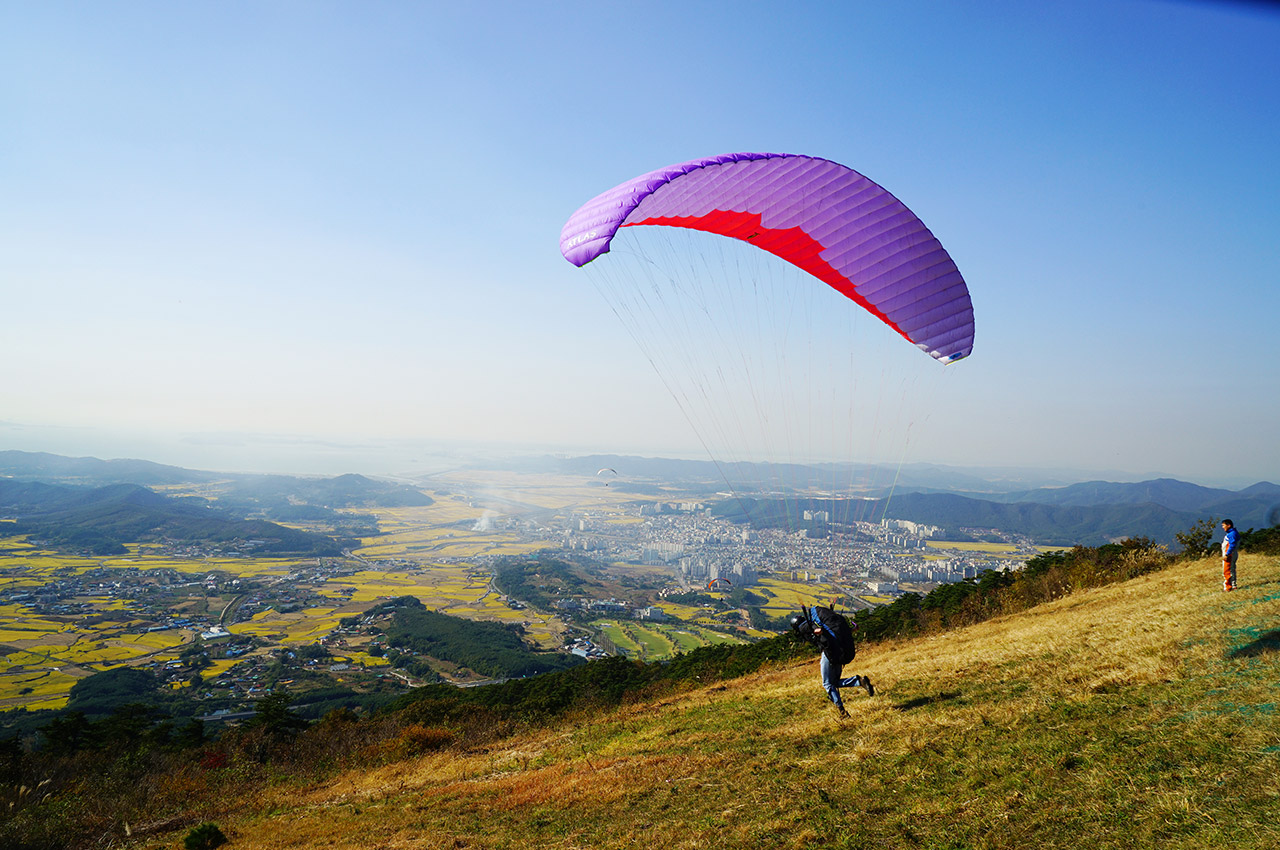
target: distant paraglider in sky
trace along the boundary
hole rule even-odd
[[[725,578],[715,578],[708,582],[707,589],[711,591],[720,590],[732,590],[732,582]]]
[[[607,488],[613,480],[617,478],[618,474],[616,470],[612,468],[601,468],[596,474],[597,480],[602,482]]]

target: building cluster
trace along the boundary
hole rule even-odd
[[[706,510],[706,505],[701,502],[686,501],[682,502],[661,502],[647,503],[641,507],[639,512],[641,517],[681,513],[686,514],[700,512]]]
[[[881,526],[891,533],[896,531],[901,535],[919,539],[929,539],[942,532],[940,527],[929,525],[908,520],[894,519],[885,519],[881,521]]]
[[[681,558],[679,565],[680,574],[692,585],[704,584],[710,586],[723,581],[734,587],[744,587],[757,583],[759,574],[753,565],[743,560],[737,560],[727,553],[703,554]]]
[[[99,599],[140,601],[138,605],[131,605],[131,610],[161,618],[168,614],[163,599],[172,596],[171,592],[202,588],[202,579],[168,569],[144,570],[134,567],[98,567],[78,574],[70,570],[36,586],[10,585],[0,591],[0,602],[24,605],[40,615],[72,615],[92,613],[97,607],[85,599]]]
[[[993,563],[975,563],[963,558],[952,558],[946,560],[907,564],[897,567],[889,566],[880,570],[884,575],[896,581],[944,584],[958,582],[968,578],[973,578],[989,570],[999,568]]]
[[[212,700],[232,698],[239,699],[260,699],[282,686],[287,688],[293,681],[278,678],[277,659],[269,655],[256,655],[247,658],[225,673],[205,682],[204,698]],[[301,663],[299,669],[320,671],[329,670],[338,665],[331,659],[311,659]]]
[[[878,522],[833,523],[828,510],[803,510],[803,526],[797,529],[751,528],[719,519],[701,502],[665,502],[642,505],[637,511],[643,522],[617,523],[604,516],[573,515],[559,529],[560,542],[563,548],[591,553],[595,558],[669,567],[687,588],[707,587],[722,579],[731,587],[749,587],[766,575],[782,576],[796,581],[844,586],[853,594],[897,595],[900,583],[941,584],[963,580],[989,569],[1017,568],[1007,560],[973,558],[955,554],[937,561],[942,550],[929,548],[929,541],[941,534],[941,527],[907,520],[885,519]],[[540,527],[537,532],[549,538],[551,529]],[[925,558],[925,550],[935,553],[935,559]]]
[[[320,607],[332,604],[332,599],[310,590],[299,590],[295,584],[287,581],[258,589],[251,593],[235,599],[229,606],[226,622],[233,624],[250,621],[264,610],[273,609],[280,613],[289,613],[303,610],[310,607]]]
[[[628,605],[612,597],[606,600],[594,599],[583,597],[556,599],[554,606],[561,610],[571,612],[583,612],[595,615],[621,614],[626,613],[630,610]]]
[[[558,599],[553,603],[555,608],[562,611],[577,614],[585,614],[589,616],[624,616],[639,620],[662,621],[668,619],[666,613],[656,606],[634,607],[616,599],[601,600],[582,597]]]
[[[685,546],[680,541],[656,541],[642,550],[641,563],[648,565],[666,564],[678,559],[684,554]]]
[[[608,656],[608,652],[588,638],[579,637],[563,645],[561,650],[589,660],[601,659]]]

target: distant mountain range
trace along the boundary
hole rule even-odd
[[[995,528],[1048,543],[1093,545],[1125,537],[1145,536],[1166,544],[1199,520],[1230,518],[1242,529],[1280,525],[1280,485],[1263,481],[1237,491],[1203,486],[1168,478],[1131,483],[1096,481],[1026,487],[1033,475],[1004,469],[986,475],[936,465],[773,464],[733,463],[601,454],[574,457],[532,456],[486,464],[495,468],[595,477],[601,469],[617,470],[608,483],[614,490],[648,496],[693,497],[710,502],[725,501],[724,514],[745,520],[743,505],[784,501],[791,505],[757,510],[757,517],[794,514],[798,504],[820,501],[815,492],[855,498],[860,515],[904,519],[952,528]],[[0,484],[24,481],[101,487],[123,483],[150,486],[198,484],[216,494],[218,507],[261,520],[330,522],[336,530],[353,519],[338,510],[350,507],[428,505],[432,499],[416,488],[351,474],[330,478],[220,474],[190,470],[138,460],[104,460],[0,450]],[[372,529],[349,527],[345,533],[367,535]],[[111,498],[121,499],[119,491],[107,491]],[[726,491],[737,495],[724,501]]]
[[[1224,504],[1261,502],[1273,504],[1280,503],[1280,486],[1269,482],[1260,482],[1238,491],[1206,487],[1173,479],[1164,478],[1134,483],[1117,483],[1102,481],[1091,481],[1053,488],[1047,487],[1006,494],[1002,496],[967,494],[996,501],[1023,502],[1075,506],[1156,503],[1175,510],[1198,511],[1215,508]]]
[[[806,498],[774,499],[744,497],[717,502],[713,510],[727,519],[767,527],[801,530],[822,524],[802,519],[806,512],[826,512],[832,522],[868,521],[877,522],[883,518],[909,520],[946,529],[946,540],[981,539],[987,529],[1017,534],[1043,545],[1098,545],[1126,538],[1144,537],[1172,546],[1178,533],[1189,529],[1201,519],[1222,519],[1222,514],[1176,511],[1151,502],[1128,505],[1050,505],[1032,502],[999,503],[952,494],[930,493],[907,493],[888,500],[854,499],[835,500]]]
[[[165,497],[137,484],[113,484],[100,487],[84,487],[0,479],[0,518],[12,520],[0,527],[8,535],[22,535],[51,547],[98,554],[122,554],[127,551],[124,544],[138,542],[166,542],[236,548],[244,553],[334,556],[341,555],[342,545],[325,535],[293,529],[266,521],[240,518],[218,508],[206,500],[192,497]]]
[[[981,477],[959,470],[932,465],[892,466],[873,464],[824,464],[728,462],[601,454],[572,457],[545,455],[495,461],[487,466],[525,471],[593,476],[603,469],[616,469],[617,477],[609,482],[616,489],[649,492],[656,485],[666,485],[686,492],[711,494],[727,490],[738,492],[758,491],[801,494],[816,491],[836,491],[867,496],[887,495],[896,486],[900,488],[953,492],[968,490],[1001,493],[1028,488],[1026,477]]]
[[[100,486],[124,483],[152,486],[213,481],[223,477],[213,473],[195,471],[148,461],[128,459],[106,460],[90,457],[75,458],[40,452],[6,450],[0,452],[0,477],[26,481],[39,481]]]
[[[343,546],[336,538],[376,535],[378,529],[372,519],[339,512],[342,508],[429,505],[433,500],[418,489],[350,474],[331,478],[215,474],[137,460],[104,460],[0,450],[0,517],[15,521],[3,529],[41,540],[52,546],[104,554],[122,552],[124,543],[160,540],[225,546],[234,543],[241,550],[258,554],[339,555]],[[201,498],[164,496],[147,488],[191,484],[216,497],[216,502]],[[327,534],[285,527],[278,522],[321,523],[333,533]]]
[[[813,492],[824,490],[857,499],[837,512],[856,509],[859,517],[906,519],[949,528],[992,528],[1025,535],[1042,543],[1096,545],[1121,538],[1143,536],[1172,545],[1176,535],[1200,520],[1230,518],[1243,529],[1280,525],[1280,485],[1262,481],[1238,491],[1207,487],[1167,478],[1131,483],[1093,481],[1056,486],[1018,487],[1027,478],[1002,469],[998,477],[985,478],[966,471],[928,465],[896,467],[871,465],[735,464],[611,455],[596,455],[572,458],[529,458],[529,465],[571,474],[594,475],[601,468],[617,469],[616,490],[640,489],[659,481],[705,494],[728,491],[743,495],[722,505],[724,515],[744,520],[754,510],[756,520],[774,524],[782,516],[795,515],[797,506],[831,510],[833,503],[812,497]]]
[[[366,506],[407,506],[432,504],[432,499],[413,487],[371,479],[355,473],[329,478],[208,472],[132,459],[102,460],[91,457],[70,458],[52,454],[7,450],[0,452],[0,478],[93,486],[127,483],[151,487],[184,484],[216,484],[219,499],[267,504],[285,500],[334,508]]]

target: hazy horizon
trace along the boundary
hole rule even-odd
[[[584,201],[640,173],[697,157],[747,150],[813,154],[854,167],[901,198],[945,245],[970,286],[977,329],[972,357],[904,383],[905,415],[882,424],[875,404],[851,417],[809,414],[812,429],[859,431],[858,461],[1115,473],[1134,481],[1158,475],[1226,487],[1280,479],[1280,374],[1269,351],[1280,300],[1280,11],[1258,4],[1128,1],[1039,6],[1014,3],[789,4],[509,4],[84,4],[57,1],[0,7],[5,153],[0,164],[0,283],[7,322],[0,338],[0,449],[124,457],[216,470],[393,474],[478,446],[699,458],[706,442],[584,273],[559,256],[559,228]],[[868,381],[938,366],[908,345],[850,359]],[[786,365],[783,383],[812,393],[824,376]],[[738,422],[773,413],[742,396]]]
[[[498,462],[547,455],[569,457],[607,455],[699,461],[713,460],[701,449],[661,451],[623,450],[561,444],[467,442],[459,440],[345,440],[302,435],[236,433],[167,435],[91,433],[78,429],[55,429],[56,437],[46,429],[24,429],[0,421],[0,450],[41,452],[68,457],[93,457],[102,460],[135,459],[202,471],[244,474],[273,474],[307,476],[333,476],[351,473],[388,478],[424,476],[481,462]],[[903,458],[903,468],[938,467],[978,476],[1025,479],[1029,487],[1062,485],[1097,480],[1127,483],[1170,478],[1204,486],[1238,490],[1269,479],[1249,477],[1196,477],[1169,470],[1135,470],[1041,466],[1024,467],[952,464],[919,458]],[[845,457],[824,462],[895,466],[894,462]]]

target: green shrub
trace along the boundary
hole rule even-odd
[[[1176,541],[1183,547],[1182,558],[1189,560],[1194,560],[1205,557],[1213,553],[1211,542],[1216,526],[1215,520],[1209,519],[1201,519],[1190,528],[1183,532],[1175,533]]]
[[[186,837],[184,843],[185,850],[212,850],[226,843],[227,839],[216,824],[208,822],[196,826]]]
[[[1273,555],[1280,554],[1280,525],[1258,530],[1250,529],[1242,534],[1239,544],[1242,551],[1258,554],[1266,554]]]

